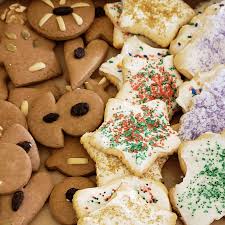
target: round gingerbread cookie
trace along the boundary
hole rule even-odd
[[[50,39],[57,40],[68,40],[77,37],[83,33],[89,28],[92,23],[94,19],[95,13],[95,9],[93,4],[91,0],[33,0],[28,8],[28,20],[31,25],[37,32]]]
[[[49,203],[50,210],[53,216],[58,222],[62,224],[69,225],[76,224],[77,220],[76,216],[75,211],[73,208],[72,202],[73,196],[76,192],[77,190],[94,187],[95,185],[90,179],[82,177],[69,177],[71,178],[67,178],[62,182],[56,185],[53,190],[50,196]]]

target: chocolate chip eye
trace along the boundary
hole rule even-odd
[[[102,7],[98,7],[96,8],[95,9],[95,16],[96,18],[100,17],[105,16],[105,12],[103,8]]]
[[[43,121],[47,123],[52,123],[58,120],[59,116],[59,114],[55,113],[50,113],[48,114],[43,117]]]
[[[74,50],[74,57],[78,59],[83,58],[85,56],[85,52],[84,48],[80,47]]]
[[[88,113],[89,109],[89,104],[87,103],[79,103],[75,105],[71,108],[71,115],[75,117],[80,116],[82,116]]]
[[[70,188],[70,190],[69,188],[65,194],[66,195],[66,199],[70,202],[72,202],[74,194],[76,193],[77,189],[73,188]]]
[[[23,191],[19,191],[15,192],[12,198],[12,209],[13,211],[17,211],[21,205],[24,199],[24,195]]]
[[[16,144],[21,147],[28,153],[32,147],[32,143],[27,141],[22,141],[24,142],[20,142]]]
[[[62,16],[71,14],[73,11],[74,10],[70,7],[67,6],[63,7],[58,7],[53,9],[53,14],[58,16]]]

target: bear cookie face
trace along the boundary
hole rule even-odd
[[[57,40],[66,40],[71,39],[77,37],[86,31],[94,20],[95,12],[94,6],[91,0],[83,0],[79,1],[71,0],[63,0],[59,1],[53,0],[34,0],[30,5],[28,9],[28,20],[31,25],[37,32],[50,39]]]

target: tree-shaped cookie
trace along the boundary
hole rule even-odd
[[[122,160],[135,175],[141,175],[147,171],[155,161],[157,158],[172,154],[179,146],[180,142],[176,132],[172,130],[169,124],[168,119],[167,111],[165,103],[160,100],[154,100],[145,104],[135,105],[125,101],[117,99],[110,99],[106,107],[104,122],[95,132],[93,132],[90,138],[90,144],[97,149],[102,151],[105,153],[117,156]]]
[[[225,183],[224,179],[225,175],[225,132],[218,134],[208,133],[204,134],[194,141],[185,142],[180,146],[179,151],[180,164],[182,169],[186,175],[182,182],[174,187],[170,192],[171,201],[175,209],[180,213],[185,224],[190,225],[194,225],[198,224],[205,225],[210,225],[214,220],[218,220],[224,216],[225,216]]]
[[[61,73],[61,69],[53,50],[54,46],[54,43],[40,36],[26,26],[18,24],[9,24],[5,26],[3,32],[0,45],[0,63],[4,63],[3,64],[11,80],[15,86],[22,86],[42,81],[47,80],[60,74]]]

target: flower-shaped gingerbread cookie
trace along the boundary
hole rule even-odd
[[[66,40],[74,38],[80,35],[86,31],[94,20],[95,13],[94,6],[91,0],[79,0],[81,1],[73,0],[33,0],[28,8],[28,20],[31,25],[36,31],[40,33],[44,36],[51,39],[56,40]]]
[[[102,122],[104,110],[104,104],[102,100],[95,92],[83,89],[77,89],[67,93],[60,98],[56,104],[54,96],[50,93],[43,94],[42,96],[32,101],[31,107],[29,109],[28,118],[28,122],[29,128],[31,132],[37,141],[44,145],[51,147],[59,148],[64,146],[64,138],[63,131],[68,134],[74,136],[80,136],[87,132],[95,130],[100,124]]]
[[[178,184],[170,192],[171,201],[175,209],[180,213],[185,224],[190,225],[194,225],[199,224],[204,225],[208,225],[212,224],[214,220],[218,220],[224,216],[225,216],[225,183],[224,179],[225,173],[225,132],[221,134],[216,134],[210,133],[204,134],[194,141],[185,142],[180,146],[179,151],[180,164],[182,169],[186,175],[182,183]]]
[[[106,107],[105,120],[98,130],[92,133],[90,139],[90,145],[107,154],[114,155],[122,159],[123,163],[136,175],[140,176],[150,168],[157,158],[171,154],[177,149],[180,143],[177,133],[170,128],[168,119],[166,106],[164,102],[160,100],[154,100],[145,104],[135,105],[120,99],[110,99]]]

